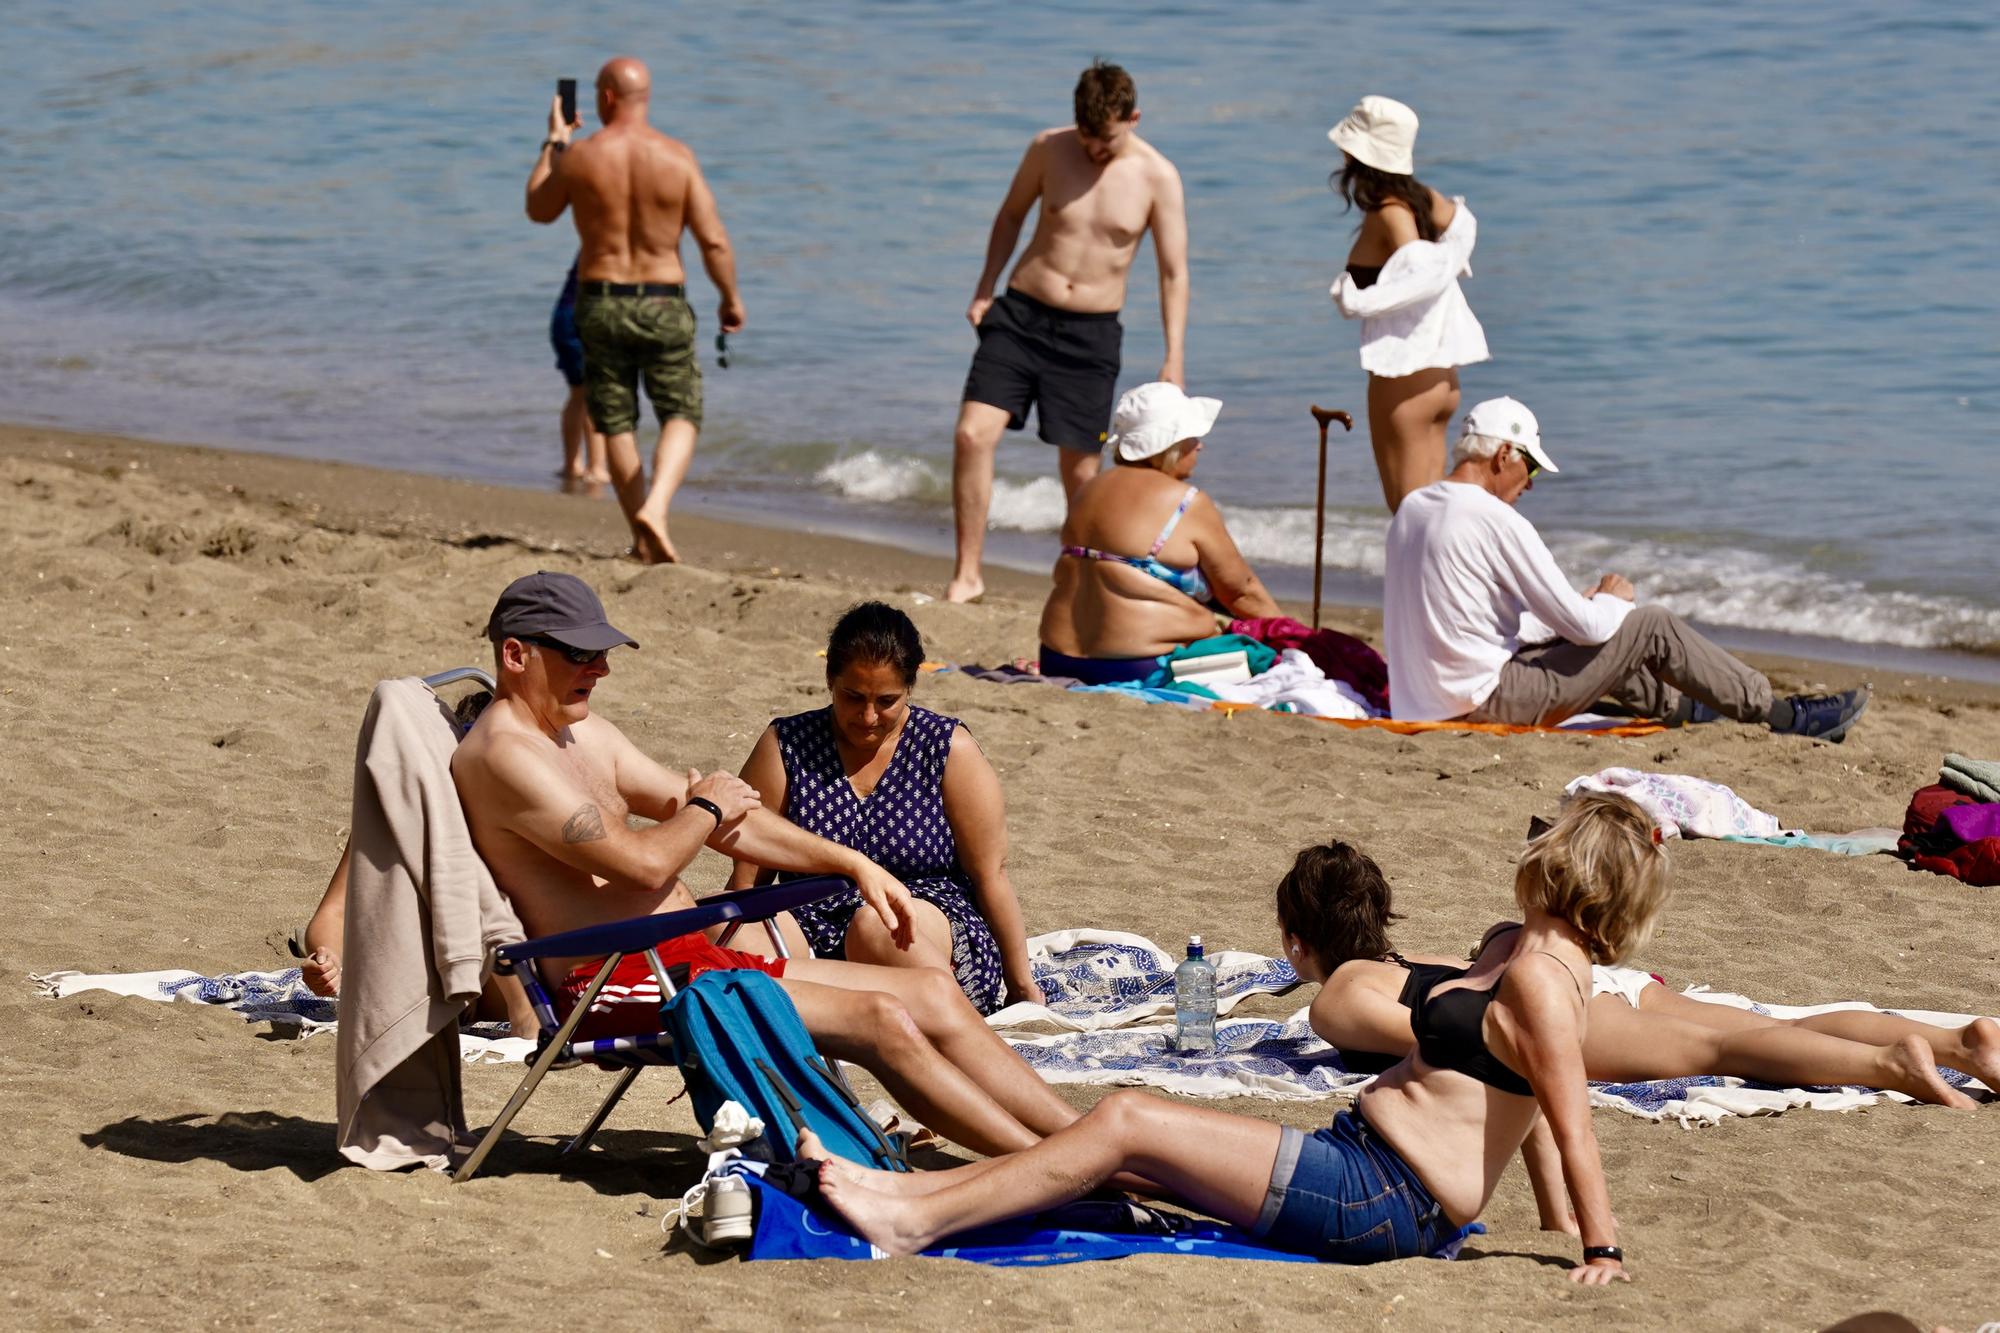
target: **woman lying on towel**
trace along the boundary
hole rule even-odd
[[[1276,617],[1279,609],[1232,541],[1216,504],[1188,481],[1222,404],[1215,399],[1190,398],[1175,384],[1160,381],[1136,387],[1120,400],[1106,444],[1118,461],[1080,488],[1070,500],[1054,581],[1040,624],[1042,674],[1071,677],[1090,685],[1142,680],[1158,671],[1160,655],[1218,632],[1211,603],[1235,618]]]
[[[767,808],[808,831],[862,852],[906,884],[914,900],[916,943],[901,949],[873,912],[859,912],[859,894],[850,892],[779,919],[794,948],[824,957],[891,966],[940,968],[951,972],[982,1015],[1015,1001],[1042,1002],[1028,957],[1019,903],[1008,876],[1004,798],[996,774],[960,721],[911,704],[910,697],[923,656],[920,635],[906,613],[874,600],[851,607],[834,626],[825,655],[830,706],[775,720],[758,740],[741,773]],[[758,882],[758,867],[738,861],[729,886],[742,889]]]
[[[1023,1152],[943,1173],[888,1175],[833,1161],[822,1162],[819,1185],[831,1203],[873,1243],[894,1254],[913,1254],[948,1233],[1074,1199],[1120,1172],[1135,1173],[1176,1197],[1285,1249],[1337,1262],[1360,1263],[1433,1254],[1482,1212],[1515,1148],[1527,1153],[1531,1177],[1573,1198],[1585,1250],[1570,1279],[1596,1285],[1626,1278],[1592,1124],[1582,1054],[1591,964],[1623,958],[1647,938],[1668,892],[1666,859],[1643,812],[1621,795],[1597,794],[1575,801],[1551,830],[1531,843],[1516,872],[1515,893],[1525,924],[1497,935],[1464,976],[1441,982],[1417,1003],[1418,1051],[1382,1075],[1328,1128],[1313,1134],[1130,1091],[1113,1092],[1077,1122]]]
[[[1919,1100],[1961,1108],[1975,1105],[1938,1076],[1938,1062],[2000,1088],[2000,1025],[1984,1017],[1954,1031],[1887,1014],[1847,1010],[1787,1020],[1678,995],[1641,970],[1597,965],[1592,972],[1582,1053],[1584,1071],[1590,1079],[1621,1083],[1726,1074],[1784,1086],[1855,1085],[1896,1090]],[[1338,841],[1302,850],[1277,890],[1277,913],[1291,964],[1304,980],[1322,983],[1310,1014],[1315,1032],[1336,1047],[1349,1071],[1368,1074],[1391,1067],[1417,1044],[1412,1019],[1433,987],[1465,975],[1479,963],[1394,952],[1388,939],[1391,893],[1376,863],[1354,848]],[[1490,930],[1479,954],[1506,944],[1524,927],[1504,922]],[[1564,1212],[1542,1198],[1544,1226],[1574,1229]]]

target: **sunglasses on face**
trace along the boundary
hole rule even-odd
[[[570,663],[578,667],[593,665],[603,661],[609,653],[607,649],[593,650],[576,648],[553,639],[539,636],[521,636],[521,640],[561,654]]]
[[[1527,468],[1527,479],[1531,481],[1535,480],[1543,470],[1542,466],[1524,449],[1517,445],[1513,445],[1514,452]]]

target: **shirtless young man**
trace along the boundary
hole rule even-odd
[[[581,244],[575,317],[585,354],[587,401],[591,422],[605,435],[614,488],[632,529],[635,553],[649,564],[679,559],[667,532],[668,507],[689,468],[702,417],[702,383],[695,351],[695,317],[687,302],[679,246],[684,228],[694,232],[707,273],[720,294],[719,324],[725,334],[741,330],[746,316],[736,283],[734,256],[715,201],[689,147],[652,129],[647,121],[651,78],[641,61],[621,56],[604,65],[595,84],[601,131],[571,147],[574,124],[564,123],[559,100],[552,99],[548,132],[528,181],[525,207],[530,220],[547,225],[571,209]],[[638,386],[642,379],[661,426],[650,489],[637,450]]]
[[[532,937],[688,907],[695,901],[677,876],[703,847],[768,868],[850,876],[866,904],[907,947],[913,918],[905,886],[859,853],[814,836],[761,807],[757,791],[729,773],[670,772],[644,755],[612,724],[591,712],[592,691],[609,672],[609,650],[638,643],[609,624],[597,596],[575,576],[542,572],[518,579],[502,593],[489,619],[488,636],[496,645],[496,696],[454,754],[453,776],[476,847]],[[697,933],[660,946],[667,965],[687,965],[691,978],[711,969],[752,968],[777,976],[823,1053],[869,1068],[912,1115],[955,1142],[987,1155],[1019,1151],[1078,1117],[979,1017],[947,970],[881,967],[808,957],[778,960],[717,947]],[[635,956],[616,974],[577,1031],[580,1038],[659,1030],[659,999],[643,956]],[[586,986],[602,959],[557,959],[571,974],[558,991],[572,999]],[[630,828],[628,814],[658,822]]]
[[[1040,439],[1059,448],[1059,471],[1066,498],[1096,474],[1115,396],[1127,273],[1144,233],[1154,232],[1166,357],[1157,379],[1184,385],[1183,346],[1189,295],[1186,224],[1181,181],[1172,163],[1135,133],[1140,118],[1132,79],[1121,67],[1097,62],[1082,73],[1075,88],[1075,126],[1045,130],[1031,142],[993,224],[984,268],[966,316],[980,335],[955,429],[953,495],[957,550],[955,571],[945,594],[950,601],[969,601],[984,592],[981,566],[997,445],[1004,429],[1024,429],[1029,406],[1037,409]],[[1030,210],[1040,200],[1037,227],[1002,296],[995,298],[994,287]]]

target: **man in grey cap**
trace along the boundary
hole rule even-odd
[[[902,883],[860,853],[810,834],[762,807],[758,792],[729,772],[669,771],[646,756],[590,706],[594,689],[610,673],[609,652],[638,642],[610,623],[595,592],[572,575],[541,572],[518,579],[501,594],[487,625],[496,654],[496,696],[456,752],[451,769],[475,845],[532,937],[694,906],[679,875],[704,846],[759,867],[848,876],[894,937],[907,946],[912,931],[911,898]],[[1078,1114],[986,1026],[947,970],[872,966],[812,957],[773,959],[723,948],[695,934],[659,947],[667,966],[686,966],[690,979],[707,970],[754,968],[778,977],[823,1052],[867,1067],[916,1118],[968,1148],[990,1155],[1019,1150],[1073,1121]],[[579,1039],[658,1030],[660,997],[643,955],[613,977],[577,1031]],[[579,995],[602,959],[554,960],[569,973],[556,1002]],[[634,829],[628,815],[654,822]]]
[[[1569,584],[1532,524],[1514,508],[1539,474],[1558,472],[1542,441],[1536,416],[1515,399],[1484,400],[1467,413],[1447,477],[1410,493],[1397,509],[1385,542],[1384,632],[1393,716],[1403,720],[1449,720],[1551,726],[1608,698],[1638,714],[1676,724],[1730,718],[1838,743],[1868,704],[1867,688],[1832,694],[1775,698],[1769,681],[1660,605],[1636,606],[1633,584],[1613,572],[1582,593]]]

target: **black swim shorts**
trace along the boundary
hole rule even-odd
[[[978,329],[979,344],[966,381],[962,400],[986,403],[1009,412],[1009,429],[1024,429],[1030,404],[1037,408],[1039,438],[1049,444],[1085,451],[1099,451],[1106,438],[1121,364],[1122,326],[1116,312],[1080,313],[1058,309],[1010,288],[989,306]]]

